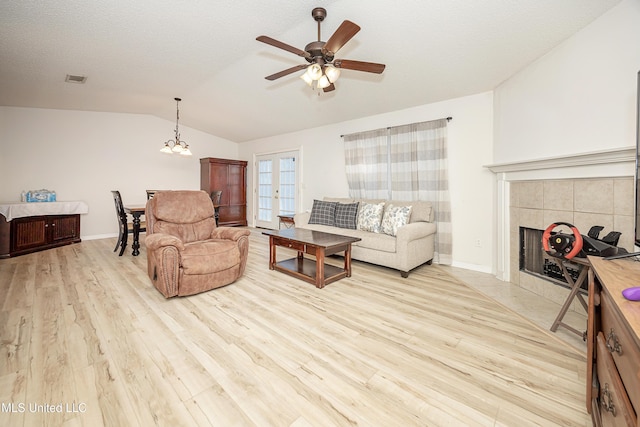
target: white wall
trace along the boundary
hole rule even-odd
[[[365,118],[258,140],[240,144],[240,158],[250,161],[258,154],[297,149],[301,150],[302,191],[300,209],[310,209],[314,199],[320,199],[326,196],[347,197],[348,187],[345,173],[343,143],[340,135],[385,127],[438,119],[450,116],[454,119],[448,124],[448,135],[453,223],[453,260],[456,265],[489,272],[492,266],[493,218],[493,175],[482,166],[492,162],[492,93],[485,93]],[[249,166],[248,176],[249,222],[253,222],[254,204],[254,188],[253,167]],[[474,245],[478,239],[481,243],[481,248]]]
[[[193,156],[187,157],[160,153],[163,143],[174,136],[175,123],[145,115],[22,108],[0,107],[0,126],[2,137],[2,151],[0,159],[0,170],[3,182],[0,188],[0,201],[19,201],[21,190],[47,189],[56,191],[58,200],[82,200],[89,204],[89,214],[81,216],[81,234],[83,239],[117,235],[117,224],[111,190],[119,190],[125,203],[146,203],[146,189],[200,189],[200,157],[238,158],[238,144],[182,126],[180,128],[181,137],[189,143]]]
[[[314,198],[347,195],[341,134],[453,116],[448,128],[453,224],[454,265],[491,272],[495,242],[494,176],[482,165],[536,159],[633,146],[635,141],[636,78],[640,65],[640,49],[636,46],[640,36],[640,0],[623,0],[620,4],[547,54],[499,86],[495,91],[394,112],[239,144],[183,127],[181,134],[190,144],[195,156],[186,159],[161,155],[158,151],[163,141],[172,136],[174,124],[146,115],[118,114],[0,107],[0,130],[3,137],[0,165],[3,181],[0,191],[0,200],[17,201],[21,190],[44,188],[56,190],[60,200],[82,199],[89,203],[90,213],[82,218],[83,238],[116,233],[116,226],[110,190],[120,189],[126,202],[143,202],[145,188],[199,188],[199,157],[237,158],[252,161],[255,154],[301,149],[302,193],[300,209],[309,209]],[[249,221],[253,218],[253,169],[249,166],[248,179]]]
[[[494,163],[503,163],[635,146],[637,74],[640,69],[640,0],[624,0],[617,6],[550,52],[502,84],[494,91],[495,121]]]

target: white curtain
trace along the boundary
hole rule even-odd
[[[435,221],[437,225],[435,262],[442,264],[450,265],[452,260],[451,203],[450,204],[447,150],[447,119],[412,124],[390,128],[390,162],[392,199],[401,200],[422,200],[431,202],[435,212]]]
[[[346,172],[349,188],[349,196],[355,198],[380,199],[387,199],[389,195],[388,174],[388,137],[386,128],[372,131],[363,132],[344,136]]]
[[[450,265],[452,258],[451,209],[449,190],[447,147],[447,118],[433,121],[417,123],[355,134],[345,135],[345,158],[350,196],[356,198],[368,198],[391,199],[406,201],[419,200],[431,202],[434,208],[437,228],[435,262]]]

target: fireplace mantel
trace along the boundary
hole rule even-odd
[[[625,147],[600,151],[550,157],[531,160],[488,165],[484,166],[496,174],[502,174],[505,181],[519,180],[572,178],[584,178],[626,176],[633,176],[636,157],[636,147]]]
[[[635,176],[636,150],[634,146],[600,151],[555,156],[523,161],[488,165],[484,167],[494,172],[496,179],[496,248],[494,270],[497,278],[506,281],[510,280],[511,257],[510,238],[511,225],[510,216],[510,183],[517,181],[528,181],[603,178],[631,177]]]

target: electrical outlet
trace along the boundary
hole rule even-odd
[[[481,247],[482,245],[481,246],[481,241],[480,239],[476,239],[475,242],[475,246],[477,247]]]

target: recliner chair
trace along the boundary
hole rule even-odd
[[[147,253],[148,274],[154,285],[165,297],[192,295],[230,284],[243,275],[247,260],[250,230],[231,227],[217,227],[215,222],[213,204],[208,194],[203,191],[164,191],[158,193],[148,201],[146,206],[147,234],[145,241]]]

